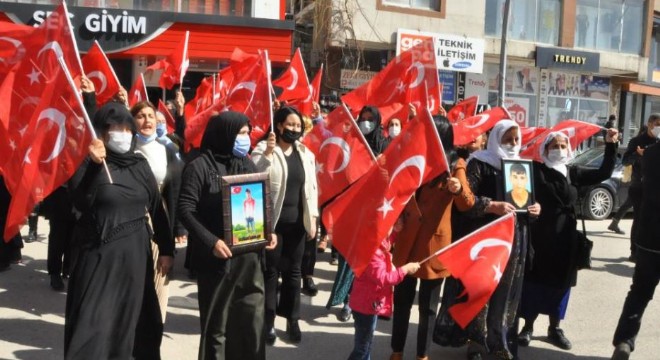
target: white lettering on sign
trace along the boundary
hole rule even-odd
[[[431,38],[434,40],[434,49],[420,49],[422,55],[428,57],[434,50],[435,52],[438,69],[462,72],[481,73],[483,69],[483,65],[485,48],[485,42],[483,39],[445,34],[421,32],[412,30],[407,30],[399,29],[397,33],[397,55],[404,51],[411,49],[425,40]]]
[[[87,15],[84,21],[84,26],[87,31],[94,33],[146,34],[146,17],[142,16],[130,16],[126,10],[119,14],[115,15],[109,14],[107,10],[102,10],[101,14],[93,13]],[[48,16],[52,12],[48,11],[38,10],[33,13],[33,19],[35,23],[35,27],[40,25]],[[74,15],[70,13],[70,18],[73,19]]]

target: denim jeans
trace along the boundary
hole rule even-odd
[[[655,289],[659,282],[660,278],[660,254],[649,252],[642,249],[638,249],[634,273],[630,290],[626,298],[620,318],[614,335],[613,344],[615,346],[621,343],[628,343],[634,351],[635,339],[640,330],[642,318],[649,301],[652,299]]]
[[[377,321],[377,315],[368,315],[353,311],[354,325],[355,329],[354,348],[347,360],[370,360],[370,353]]]

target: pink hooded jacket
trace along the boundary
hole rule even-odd
[[[395,268],[392,263],[392,257],[389,251],[390,244],[389,240],[385,240],[373,255],[368,266],[360,276],[355,279],[351,293],[349,304],[352,309],[362,314],[376,315],[389,317],[392,313],[393,297],[393,286],[401,282],[404,278],[406,274],[401,268]]]

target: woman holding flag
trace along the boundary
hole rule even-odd
[[[608,129],[606,137],[605,154],[600,168],[592,169],[574,166],[567,166],[574,156],[568,136],[562,132],[549,132],[539,150],[540,162],[534,162],[534,186],[536,190],[536,198],[545,210],[531,227],[531,240],[534,251],[533,264],[526,269],[519,317],[526,321],[518,339],[520,346],[527,346],[531,340],[534,323],[540,313],[550,316],[550,324],[547,334],[552,344],[566,350],[571,349],[572,345],[559,326],[565,315],[570,294],[570,288],[576,285],[577,275],[576,257],[578,241],[581,234],[577,229],[577,222],[575,208],[578,196],[578,187],[596,184],[610,177],[614,168],[618,130]]]
[[[468,347],[468,360],[482,359],[483,349],[500,359],[513,359],[517,354],[517,335],[516,312],[520,299],[525,261],[527,256],[528,238],[528,218],[540,215],[541,207],[537,202],[527,208],[527,214],[518,214],[513,245],[509,260],[495,291],[484,308],[467,327],[468,338],[472,341]],[[471,230],[475,230],[489,223],[499,217],[517,211],[513,205],[503,201],[504,195],[502,158],[518,159],[521,146],[521,136],[519,126],[513,120],[501,120],[493,128],[488,138],[487,148],[471,155],[467,168],[467,177],[470,188],[475,195],[480,206],[475,206],[470,213],[470,218],[462,217],[471,224]]]

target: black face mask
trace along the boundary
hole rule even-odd
[[[282,134],[281,135],[282,140],[290,144],[291,144],[300,139],[302,135],[302,132],[293,131],[288,129],[284,129]]]

